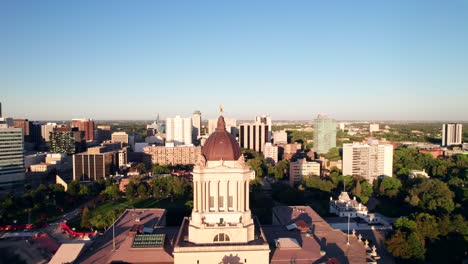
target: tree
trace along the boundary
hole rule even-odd
[[[389,253],[396,257],[407,260],[415,259],[416,260],[424,260],[425,250],[424,243],[420,237],[414,232],[413,232],[408,235],[407,233],[400,230],[397,230],[395,234],[386,241],[386,246]]]
[[[394,224],[394,227],[397,229],[402,230],[406,232],[412,232],[416,230],[416,222],[406,217],[399,217]]]
[[[140,198],[147,198],[149,196],[148,193],[148,188],[146,182],[141,182],[138,186],[138,187],[137,191]]]
[[[289,166],[289,162],[286,160],[282,160],[277,162],[273,169],[274,176],[276,180],[282,180],[284,177],[287,170]]]
[[[439,235],[438,224],[436,219],[437,218],[432,215],[425,213],[420,213],[415,216],[416,229],[419,234],[424,238],[432,241],[436,239]]]
[[[170,172],[170,171],[168,167],[169,166],[158,165],[160,164],[155,164],[152,169],[153,173],[153,174],[158,175],[165,174],[169,174]]]
[[[137,189],[136,184],[131,181],[126,185],[125,190],[125,194],[128,199],[133,199],[137,193]]]
[[[72,196],[78,196],[80,191],[80,183],[78,181],[74,180],[73,180],[68,184],[67,193],[70,194]]]
[[[353,190],[353,194],[358,197],[360,197],[362,194],[362,190],[361,185],[359,181],[357,181],[354,189]]]
[[[146,167],[145,163],[138,163],[135,167],[139,173],[146,173]]]
[[[88,207],[86,206],[85,206],[82,211],[81,216],[81,227],[86,228],[91,228],[90,217],[90,212]]]
[[[380,181],[379,182],[379,191],[380,195],[382,195],[386,196],[390,198],[393,198],[397,196],[402,186],[402,184],[400,180],[396,178],[392,177],[385,177]]]
[[[265,160],[261,157],[256,157],[256,158],[248,160],[247,162],[250,168],[256,172],[256,177],[262,177],[266,175],[267,171],[267,166],[266,168]]]
[[[90,195],[91,192],[89,187],[87,185],[83,184],[81,184],[80,187],[79,195],[82,196],[86,196]]]
[[[336,187],[333,183],[334,182],[324,179],[322,179],[318,176],[313,175],[309,175],[308,177],[304,179],[304,183],[306,187],[323,191],[329,193]]]
[[[117,185],[114,184],[114,185],[107,186],[103,192],[103,194],[107,195],[107,197],[113,200],[118,200],[120,197],[120,192]]]
[[[417,184],[409,190],[409,193],[405,200],[413,206],[417,206],[421,209],[430,211],[436,213],[450,213],[455,209],[455,205],[453,201],[454,194],[453,194],[445,183],[441,181],[436,179],[432,179],[428,180],[424,179],[421,183]]]

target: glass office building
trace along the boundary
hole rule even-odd
[[[13,188],[24,184],[24,177],[25,173],[24,162],[24,149],[23,132],[21,128],[0,128],[0,189]]]
[[[326,153],[332,148],[336,147],[336,122],[335,120],[323,115],[319,115],[314,121],[314,148],[315,152],[320,153]]]

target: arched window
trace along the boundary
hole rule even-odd
[[[230,240],[229,236],[227,234],[221,233],[215,236],[213,241],[216,242],[229,242]]]

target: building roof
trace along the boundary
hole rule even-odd
[[[303,263],[320,263],[325,262],[327,258],[321,255],[321,248],[318,240],[311,236],[300,232],[299,230],[288,230],[283,226],[263,226],[264,232],[269,244],[276,246],[271,247],[270,258],[270,263],[294,263],[298,264]]]
[[[62,244],[58,250],[50,261],[49,264],[73,263],[77,258],[83,249],[85,245],[85,243],[72,243],[68,244]]]
[[[112,228],[107,229],[105,233],[94,241],[87,250],[85,254],[79,257],[78,263],[109,263],[116,260],[132,263],[144,263],[145,257],[153,260],[152,263],[169,263],[173,262],[172,257],[166,248],[132,248],[133,238],[130,231],[136,225],[142,227],[157,227],[161,225],[165,216],[165,209],[127,209],[115,222],[115,244],[116,252],[113,251],[113,236]],[[167,228],[155,228],[164,232]],[[138,257],[139,261],[133,260]]]
[[[321,249],[326,252],[326,256],[325,261],[329,258],[337,258],[340,263],[366,263],[366,250],[362,242],[358,242],[355,238],[350,241],[350,245],[347,245],[347,235],[340,230],[334,229],[320,216],[309,206],[279,206],[273,208],[273,216],[275,221],[282,225],[283,230],[287,229],[283,226],[302,220],[311,227],[311,234],[305,234],[298,231],[288,231],[298,242],[303,241],[302,246],[302,251],[307,248],[304,242],[309,242],[313,237]],[[280,230],[272,230],[264,226],[265,234],[270,242],[271,236],[277,236],[281,235]],[[272,263],[274,263],[275,257],[273,253]],[[281,253],[278,258],[284,259]],[[314,253],[310,253],[311,255],[317,253],[317,248]],[[297,258],[295,263],[300,263]],[[287,237],[285,233],[282,237]],[[291,257],[289,254],[284,256]],[[310,261],[306,263],[312,263]]]
[[[231,134],[226,131],[226,126],[225,121],[223,116],[219,116],[216,130],[210,136],[206,141],[202,150],[202,153],[205,157],[207,161],[217,161],[221,160],[228,161],[233,161],[238,160],[241,155],[241,151],[239,145],[235,139]]]

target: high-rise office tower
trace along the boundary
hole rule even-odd
[[[462,124],[450,123],[448,124],[443,124],[442,127],[442,146],[461,145],[463,140],[463,134],[462,130],[463,130]]]
[[[111,126],[104,126],[100,125],[102,126],[97,126],[96,133],[96,137],[99,142],[101,142],[111,140],[111,136],[112,134],[111,130]]]
[[[2,116],[1,107],[1,102],[0,104],[0,128],[4,128],[13,127],[13,119],[11,118],[7,118]]]
[[[54,130],[57,126],[57,124],[55,123],[46,123],[48,124],[43,124],[41,127],[41,132],[42,142],[44,143],[48,143],[50,140],[50,133],[54,131]]]
[[[23,129],[23,133],[25,141],[28,141],[30,132],[29,130],[30,126],[29,128],[30,123],[28,119],[14,119],[13,122],[13,127],[18,128],[19,128]]]
[[[193,132],[193,136],[192,140],[194,141],[198,140],[201,136],[201,127],[202,121],[201,112],[197,110],[192,115],[192,121],[193,129],[192,134]]]
[[[176,146],[181,145],[192,145],[192,118],[183,118],[179,116],[174,117],[176,118],[166,118],[166,143],[172,143]]]
[[[24,145],[23,130],[20,128],[14,128],[10,127],[8,128],[0,128],[0,186],[8,188],[14,187],[23,183],[24,179],[25,172],[24,163]]]
[[[240,125],[239,130],[239,143],[241,148],[245,148],[257,151],[258,152],[263,152],[265,143],[271,142],[270,133],[268,125],[260,122],[256,122],[254,123],[245,123]]]
[[[269,136],[268,134],[269,141],[270,143],[272,136],[272,120],[270,116],[264,115],[260,115],[262,116],[256,116],[255,121],[255,122],[264,124],[268,126]]]
[[[78,131],[78,128],[62,127],[56,127],[53,132],[50,133],[50,143],[49,152],[53,153],[70,154],[75,154],[86,150],[86,143],[83,131]]]
[[[358,176],[365,178],[371,185],[375,179],[380,176],[387,176],[391,177],[393,174],[393,145],[389,144],[380,144],[374,140],[368,144],[356,143],[343,144],[343,175]]]
[[[85,140],[88,141],[93,141],[94,139],[94,121],[91,119],[72,119],[71,127],[77,127],[79,131],[83,131],[85,134]]]
[[[332,148],[336,147],[336,124],[335,120],[328,117],[324,115],[319,115],[314,121],[314,150],[318,153],[326,153]]]
[[[42,142],[41,129],[42,124],[38,122],[30,122],[29,127],[30,133],[29,138],[29,142],[33,143],[35,146],[39,146]]]

